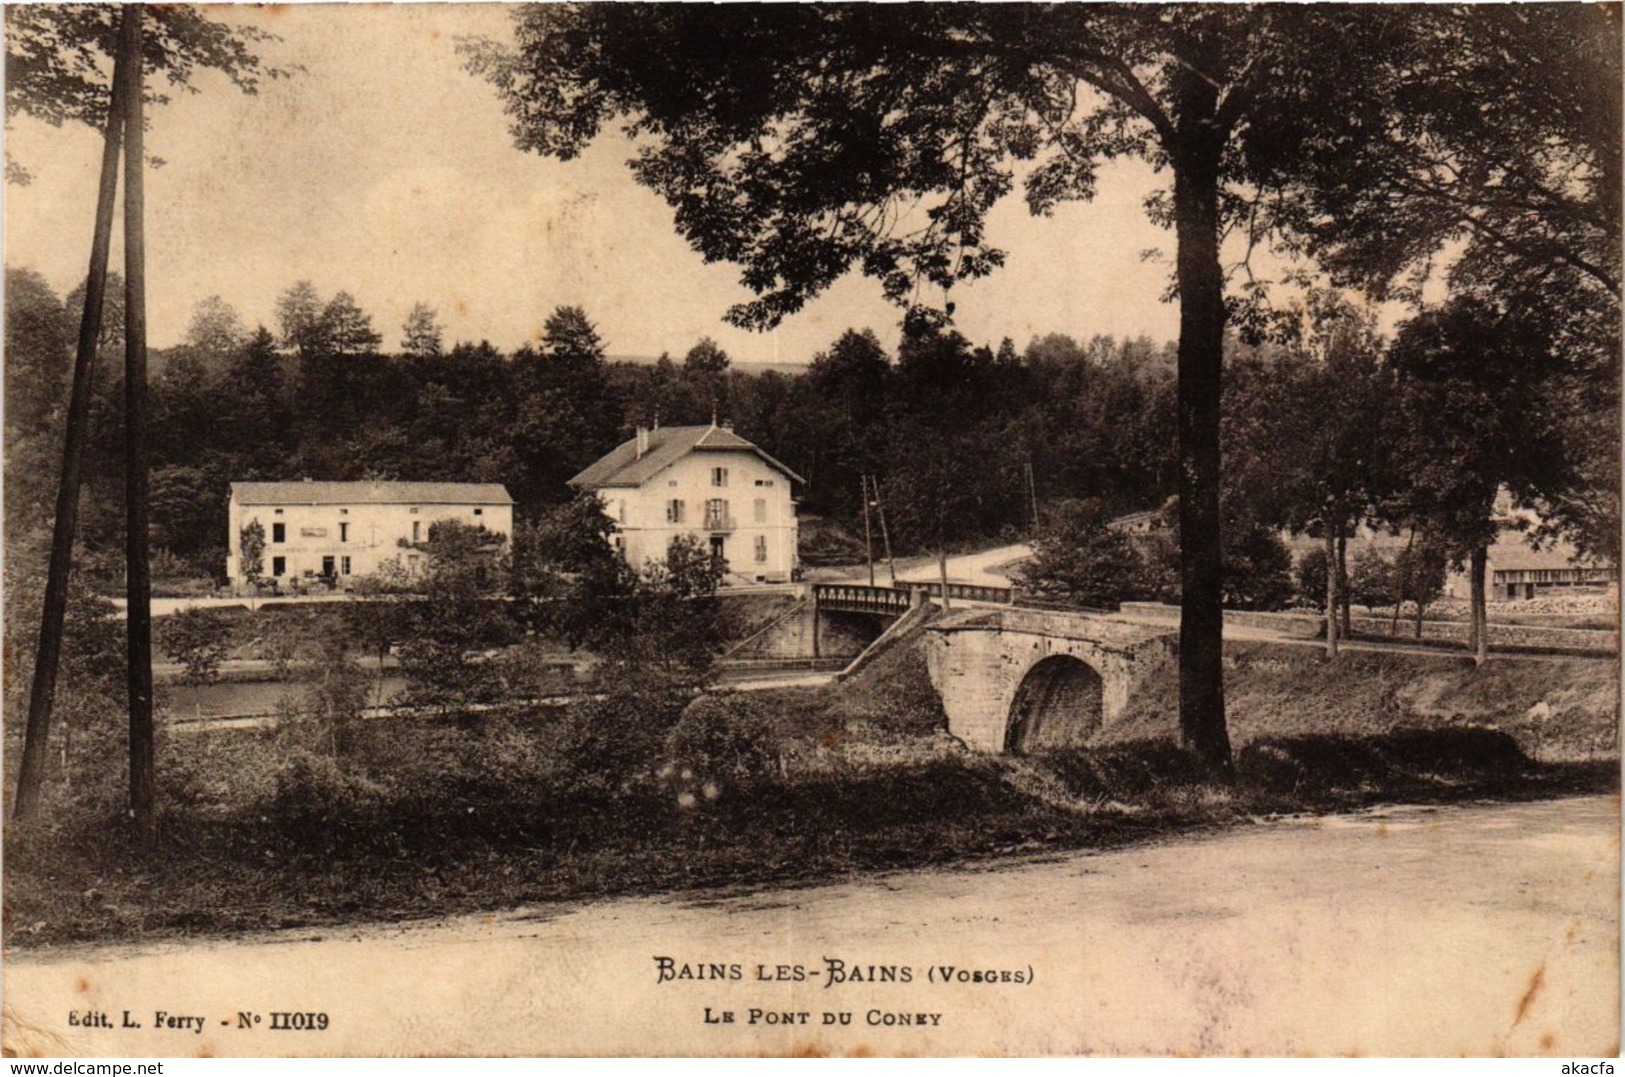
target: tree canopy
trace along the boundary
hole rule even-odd
[[[14,117],[23,114],[57,127],[68,121],[103,127],[111,98],[109,74],[118,32],[118,5],[76,4],[8,5],[5,11],[7,128]],[[218,70],[244,93],[255,93],[263,80],[286,77],[291,70],[265,64],[256,51],[264,43],[277,40],[276,36],[249,26],[233,25],[207,18],[201,8],[188,5],[148,6],[142,53],[144,69],[161,74],[170,88],[197,93],[192,79],[199,70]],[[170,100],[162,82],[154,78],[146,83],[144,101],[158,105]],[[25,183],[31,178],[25,166],[11,157],[8,146],[6,165],[7,181]]]

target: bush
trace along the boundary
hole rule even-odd
[[[562,750],[564,779],[572,788],[591,794],[614,794],[653,774],[663,760],[668,735],[680,719],[690,695],[681,683],[635,668],[605,664],[595,678],[595,698],[572,707],[565,721]]]
[[[1151,598],[1154,592],[1146,563],[1128,536],[1106,525],[1101,515],[1070,512],[1057,521],[1050,532],[1034,542],[1034,556],[1020,571],[1020,585],[1036,594],[1063,599],[1080,605],[1115,609],[1120,602]]]
[[[1223,572],[1223,602],[1226,607],[1245,610],[1276,610],[1286,607],[1293,596],[1292,566],[1290,550],[1274,530],[1255,525],[1234,524],[1224,531]]]
[[[330,756],[295,748],[275,772],[275,791],[269,806],[271,815],[296,833],[321,828],[330,832],[349,829],[362,821],[385,802],[387,790],[367,777],[359,768],[348,766]]]
[[[759,714],[753,701],[734,692],[719,696],[702,697],[689,705],[666,738],[665,751],[667,761],[658,774],[676,791],[680,803],[686,806],[698,799],[715,800],[722,792],[752,785],[763,776],[777,769],[780,753],[779,738]]]
[[[1376,548],[1366,547],[1357,554],[1349,571],[1350,600],[1369,609],[1394,604],[1399,593],[1396,562],[1385,556]]]
[[[1296,603],[1304,607],[1324,611],[1328,576],[1328,559],[1324,548],[1317,547],[1306,552],[1299,558],[1296,568]]]

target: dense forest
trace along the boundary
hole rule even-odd
[[[228,483],[275,479],[496,481],[508,485],[521,519],[538,520],[571,497],[567,479],[643,425],[727,422],[805,477],[800,513],[839,525],[806,529],[813,557],[839,555],[841,531],[861,534],[863,475],[877,477],[895,546],[906,551],[1039,532],[1081,551],[1111,514],[1163,507],[1177,490],[1173,345],[1058,333],[993,347],[936,325],[907,323],[895,356],[868,330],[847,329],[799,373],[738,369],[711,339],[654,362],[613,361],[588,312],[561,306],[547,318],[541,340],[506,354],[487,343],[444,345],[434,310],[418,303],[393,350],[348,293],[325,298],[300,281],[278,298],[278,328],[252,330],[217,296],[199,302],[184,343],[158,354],[154,385],[152,504],[158,579],[217,578],[223,573]],[[1608,359],[1566,353],[1535,311],[1512,317],[1463,300],[1405,323],[1392,340],[1379,333],[1372,312],[1332,293],[1315,293],[1250,342],[1228,340],[1224,405],[1226,560],[1238,575],[1230,601],[1254,605],[1239,575],[1283,557],[1275,531],[1343,536],[1361,525],[1422,530],[1434,555],[1462,564],[1497,532],[1490,508],[1499,489],[1542,512],[1549,526],[1593,555],[1618,562],[1617,396]],[[43,561],[80,291],[60,299],[36,272],[7,270],[5,532],[17,572]],[[79,564],[92,582],[118,583],[123,513],[120,363],[115,310],[97,370]],[[1132,590],[1174,598],[1167,580],[1140,579]]]
[[[214,297],[199,304],[185,343],[156,355],[152,388],[154,543],[162,562],[158,575],[219,575],[224,569],[228,483],[291,478],[492,481],[507,484],[521,517],[533,519],[571,497],[567,479],[643,425],[727,422],[805,477],[801,512],[854,524],[861,513],[861,475],[878,476],[897,544],[906,549],[1027,529],[1032,518],[1027,467],[1041,499],[1096,498],[1124,510],[1158,505],[1173,491],[1173,374],[1171,348],[1150,342],[1046,335],[1020,351],[1007,339],[993,349],[940,329],[909,332],[894,356],[868,331],[847,330],[799,374],[738,370],[713,342],[703,339],[679,359],[613,363],[587,312],[569,306],[552,312],[540,341],[507,354],[484,342],[443,346],[433,311],[421,304],[402,328],[401,348],[387,352],[369,317],[344,293],[324,300],[301,283],[281,296],[278,331],[245,328],[230,307]],[[14,549],[33,550],[49,517],[78,294],[62,299],[33,271],[7,271],[7,530]],[[98,367],[83,522],[84,566],[94,575],[116,575],[123,523],[120,341],[110,332]]]

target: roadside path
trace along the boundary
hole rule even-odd
[[[1613,1056],[1619,1040],[1619,803],[1613,796],[1526,803],[1393,808],[1343,816],[1291,819],[1134,847],[872,875],[828,886],[567,903],[411,925],[293,931],[234,940],[11,953],[5,964],[4,1045],[9,1052],[129,1057],[213,1054],[911,1054],[1488,1055]],[[326,1031],[273,1031],[238,1014],[324,1013]],[[68,1014],[107,1013],[115,1025],[125,1009],[142,1029],[69,1027]],[[202,1018],[199,1028],[154,1028],[156,1011]],[[829,960],[863,976],[829,987]],[[691,973],[660,982],[660,957]],[[850,1025],[824,1025],[824,1013],[850,1014]],[[994,974],[976,983],[957,970]]]

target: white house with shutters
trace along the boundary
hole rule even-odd
[[[672,540],[681,535],[697,536],[725,564],[727,584],[789,582],[797,565],[798,529],[793,484],[805,481],[779,461],[725,425],[645,428],[571,479],[570,486],[599,494],[618,529],[611,539],[629,564],[637,567],[664,557]]]
[[[373,574],[394,558],[408,573],[423,568],[427,555],[421,550],[433,522],[454,519],[510,539],[513,525],[513,501],[503,485],[491,483],[400,482],[304,482],[236,482],[229,487],[227,572],[234,588],[240,591],[250,586],[243,572],[242,531],[257,520],[265,532],[260,577],[286,591],[324,580],[342,589],[350,578]]]

